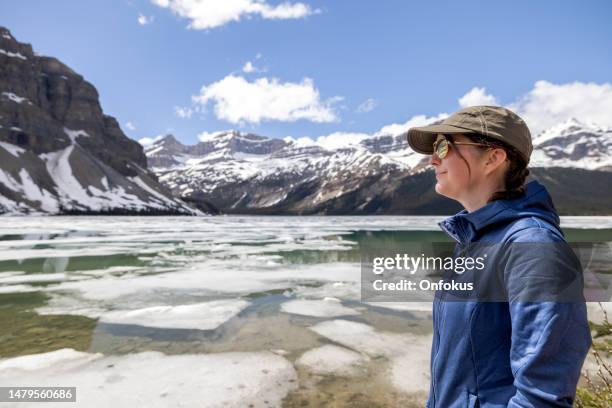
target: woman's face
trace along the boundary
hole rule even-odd
[[[434,152],[431,159],[431,163],[435,170],[437,182],[435,188],[437,193],[460,202],[463,196],[470,194],[471,187],[478,184],[483,176],[481,167],[482,157],[482,152],[478,146],[464,145],[455,145],[451,143],[447,154],[444,159],[440,159]],[[463,135],[453,135],[453,142],[472,142],[470,139]],[[445,136],[438,134],[437,141]],[[471,172],[469,171],[465,161],[466,160],[469,164]],[[465,160],[461,158],[457,152],[458,149]]]

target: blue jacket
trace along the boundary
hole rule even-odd
[[[581,368],[591,343],[591,338],[584,301],[572,302],[543,301],[539,302],[513,301],[510,293],[510,302],[444,301],[437,291],[433,306],[433,321],[434,329],[431,356],[431,383],[427,408],[478,407],[482,408],[507,407],[572,407]],[[457,244],[457,248],[476,242],[504,243],[525,242],[532,243],[565,242],[565,237],[559,227],[559,218],[546,188],[535,180],[526,184],[526,193],[518,199],[494,201],[471,213],[464,210],[438,224]],[[531,251],[511,267],[515,270],[506,277],[508,287],[517,287],[524,283],[513,280],[513,276],[525,276],[546,270],[553,279],[556,265],[539,251]]]

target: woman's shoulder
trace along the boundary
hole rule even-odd
[[[548,242],[552,243],[559,242],[565,242],[565,237],[559,226],[545,219],[535,216],[528,216],[515,219],[506,226],[503,242],[521,242],[544,243]]]

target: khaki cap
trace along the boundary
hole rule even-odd
[[[429,155],[433,154],[433,144],[438,134],[477,134],[504,142],[518,151],[528,164],[533,149],[530,131],[524,121],[516,114],[508,109],[497,106],[472,106],[458,111],[438,124],[421,127],[409,128],[407,136],[408,143],[415,152]]]

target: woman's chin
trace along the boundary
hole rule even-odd
[[[438,180],[435,186],[435,190],[437,194],[450,198],[453,198],[451,192],[446,184],[442,181]]]

